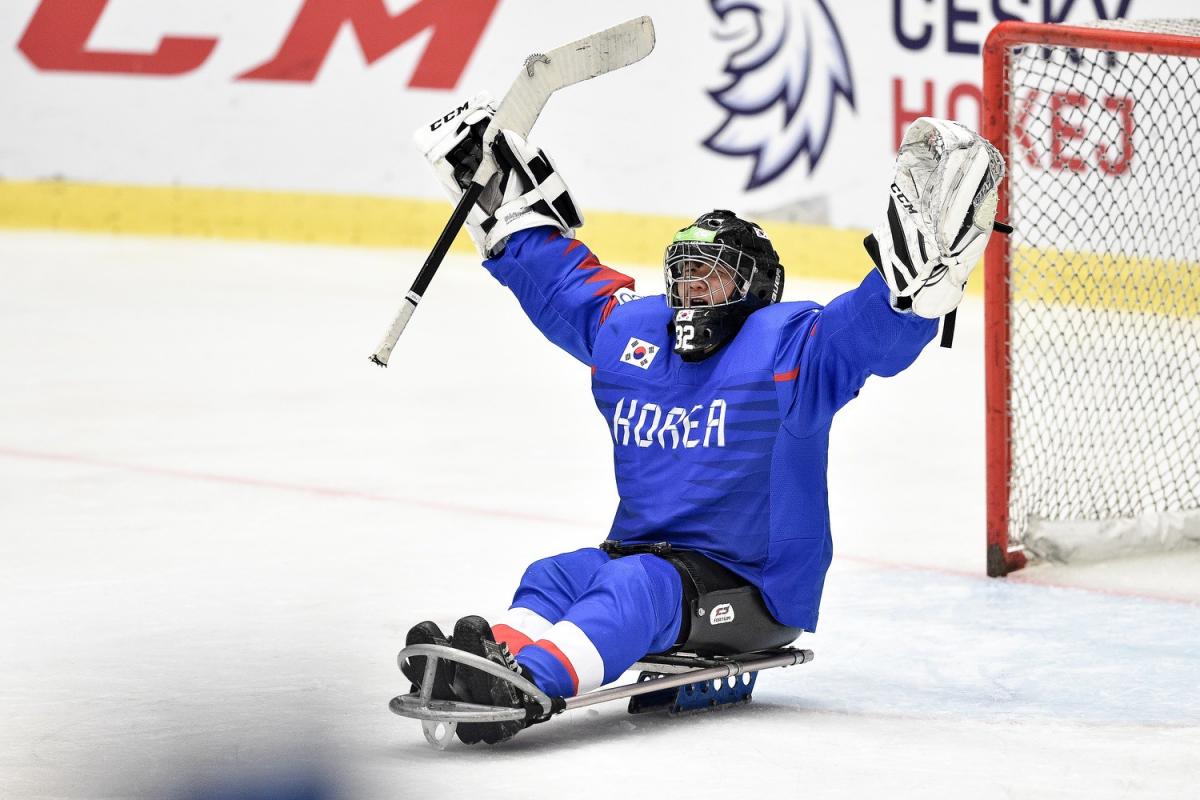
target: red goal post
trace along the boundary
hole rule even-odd
[[[1200,20],[1136,22],[1119,20],[1088,26],[1004,22],[993,28],[984,47],[983,134],[999,148],[1009,172],[1000,192],[997,218],[1015,226],[1012,237],[994,236],[985,258],[985,347],[987,443],[987,572],[998,577],[1024,566],[1029,559],[1092,560],[1200,542],[1200,218]]]

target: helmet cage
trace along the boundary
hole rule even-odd
[[[679,241],[667,246],[664,262],[664,269],[668,305],[673,308],[718,307],[739,303],[748,296],[757,270],[756,258],[735,247],[722,243],[695,241]],[[701,286],[688,287],[692,283],[701,284],[705,287],[698,292]]]

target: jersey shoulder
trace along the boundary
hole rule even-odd
[[[610,327],[625,329],[634,328],[647,323],[658,325],[671,317],[671,309],[667,307],[665,294],[642,296],[624,288],[613,295],[616,303],[601,329]]]
[[[628,290],[623,289],[614,294],[615,302],[599,329],[593,350],[593,368],[604,368],[623,359],[628,351],[643,346],[653,353],[669,348],[671,341],[668,331],[668,322],[671,317],[671,310],[667,307],[664,295],[639,296]],[[660,358],[654,364],[653,373],[657,375],[664,369],[668,359]]]
[[[811,301],[790,301],[773,304],[757,310],[748,317],[742,330],[756,337],[765,337],[782,335],[798,327],[807,327],[824,306]]]

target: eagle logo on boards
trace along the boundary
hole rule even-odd
[[[771,182],[785,172],[802,153],[808,154],[808,170],[811,175],[822,157],[831,134],[839,94],[854,109],[853,83],[849,61],[840,34],[824,0],[709,0],[722,24],[715,37],[734,48],[723,70],[731,79],[725,87],[708,93],[728,114],[726,121],[702,144],[711,150],[727,156],[754,156],[754,165],[746,189],[751,190]]]
[[[628,342],[621,357],[621,362],[633,365],[647,370],[657,354],[659,347],[650,343],[641,340],[635,337],[631,337]]]

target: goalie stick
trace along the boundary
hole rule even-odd
[[[653,23],[649,16],[641,16],[545,53],[536,53],[528,57],[485,132],[482,161],[417,276],[390,328],[370,360],[386,368],[391,353],[468,214],[481,195],[492,176],[499,170],[489,145],[500,130],[511,130],[526,137],[551,95],[560,89],[636,63],[652,51],[655,43]]]

